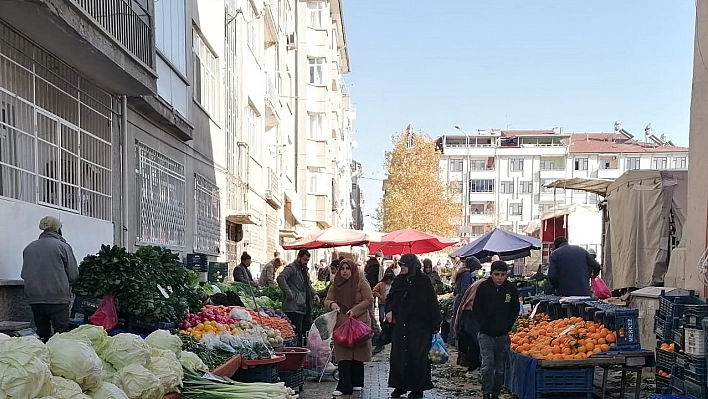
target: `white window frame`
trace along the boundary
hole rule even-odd
[[[309,17],[308,20],[308,27],[315,29],[324,29],[325,16],[326,8],[326,2],[322,0],[311,0],[313,1],[308,1],[307,5]]]
[[[308,83],[313,85],[320,86],[325,85],[326,78],[325,77],[326,64],[327,64],[326,58],[322,57],[313,57],[308,59],[309,72],[308,79]]]
[[[581,158],[575,158],[574,161],[574,170],[577,171],[587,171],[589,167],[589,160],[586,156]]]
[[[524,163],[524,159],[522,158],[513,158],[509,160],[509,170],[512,172],[523,172]]]
[[[685,156],[676,156],[672,158],[672,169],[686,169],[687,167],[687,157]]]
[[[519,184],[519,193],[524,194],[529,194],[533,193],[533,181],[520,181]]]
[[[468,190],[472,193],[493,193],[494,191],[495,179],[470,179]],[[479,191],[476,190],[478,186],[483,190]],[[473,186],[475,189],[475,191],[472,191]]]
[[[322,141],[325,140],[324,133],[324,117],[325,113],[309,113],[308,138],[312,140]]]
[[[639,170],[641,167],[641,157],[627,157],[625,161],[626,169],[627,170]],[[634,166],[636,167],[631,167]]]
[[[464,171],[464,160],[462,159],[450,159],[449,162],[450,168],[450,172],[460,172]]]
[[[660,156],[658,157],[653,157],[652,160],[652,169],[660,170],[664,170],[668,169],[668,157],[666,156]]]
[[[507,194],[514,194],[515,190],[515,188],[514,181],[501,181],[500,184],[500,193]]]
[[[249,48],[252,52],[254,56],[258,59],[260,41],[259,38],[259,19],[257,14],[256,9],[251,0],[246,0],[247,5],[247,9],[245,15],[247,19],[246,24],[246,41]]]
[[[194,82],[193,99],[207,112],[212,119],[218,122],[220,114],[219,112],[220,106],[218,76],[219,78],[219,68],[218,59],[201,35],[196,29],[193,29],[193,59],[194,67],[193,76]]]
[[[195,219],[194,252],[215,255],[219,255],[221,251],[221,213],[220,192],[217,185],[198,173],[195,173],[195,189],[194,193],[195,205]]]
[[[262,153],[262,142],[263,140],[261,128],[261,116],[250,103],[246,108],[245,112],[246,122],[246,139],[249,140],[250,150],[250,156],[259,163],[261,161]]]
[[[186,182],[184,165],[136,140],[136,166],[138,199],[138,236],[136,245],[157,245],[181,250],[185,248],[186,225]]]
[[[523,203],[510,203],[509,206],[509,215],[512,216],[523,216]]]

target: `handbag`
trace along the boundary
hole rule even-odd
[[[393,326],[387,321],[383,321],[381,324],[381,331],[378,338],[378,343],[377,341],[378,346],[384,346],[390,344],[392,339],[392,330]]]

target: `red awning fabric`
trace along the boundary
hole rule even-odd
[[[371,254],[381,250],[385,256],[408,253],[420,254],[438,251],[457,243],[457,241],[452,239],[446,238],[412,229],[405,229],[392,232],[385,235],[377,242],[369,242],[368,247]]]
[[[337,228],[329,228],[311,234],[283,245],[284,250],[314,249],[339,247],[346,246],[362,245],[367,243],[372,239],[367,234],[361,231]]]

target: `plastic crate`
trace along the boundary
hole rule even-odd
[[[582,392],[568,393],[546,392],[537,392],[534,399],[593,399],[593,392]]]
[[[277,367],[277,364],[266,364],[264,365],[259,365],[251,368],[238,370],[234,375],[234,380],[241,382],[248,382],[246,383],[254,382],[273,383],[278,382],[279,378]]]
[[[536,391],[544,393],[555,392],[592,392],[593,384],[594,368],[591,367],[587,368],[552,369],[544,368],[536,368]]]
[[[535,286],[532,286],[528,287],[523,287],[517,288],[517,289],[519,296],[525,298],[530,297],[535,294],[536,288]]]
[[[685,353],[677,353],[675,362],[677,366],[683,368],[684,372],[684,378],[687,380],[692,380],[696,382],[701,382],[704,386],[708,377],[705,357],[697,357],[689,355]]]
[[[568,317],[566,309],[562,307],[562,304],[558,300],[554,301],[549,301],[548,305],[546,313],[547,313],[551,320],[555,320],[562,319]]]
[[[176,328],[177,324],[173,322],[161,322],[149,323],[139,320],[134,317],[130,317],[129,320],[128,327],[131,332],[138,331],[143,331],[152,332],[160,329],[163,330],[171,330]]]
[[[655,387],[655,391],[656,393],[665,394],[670,394],[671,392],[670,379],[669,377],[664,377],[657,374],[655,376],[655,380],[656,384]]]
[[[616,338],[615,349],[620,350],[633,350],[641,348],[638,318],[639,316],[638,310],[632,309],[620,308],[622,309],[605,310],[605,324],[607,328],[616,333]]]
[[[678,328],[680,319],[676,317],[670,320],[664,319],[657,314],[654,318],[654,332],[659,339],[666,340],[673,340],[673,330]]]
[[[677,366],[678,365],[673,365],[672,369],[671,367],[671,372],[672,376],[676,376],[678,378],[682,380],[685,378],[685,373],[683,367]]]
[[[705,381],[699,384],[689,379],[684,380],[684,395],[695,398],[699,398],[702,399],[706,398],[706,385]]]
[[[667,296],[662,292],[659,305],[659,311],[662,318],[677,317],[683,317],[685,310],[694,307],[703,307],[707,306],[705,302],[695,296]]]
[[[708,305],[691,305],[693,306],[685,305],[684,310],[683,316],[685,328],[698,329],[703,329],[702,324],[702,320],[708,316]]]
[[[297,388],[301,391],[304,385],[304,377],[302,368],[294,371],[278,371],[279,380],[284,383],[287,387],[294,389]]]
[[[685,353],[695,356],[705,356],[706,353],[705,348],[705,335],[704,330],[693,329],[691,328],[686,328],[684,335],[684,342],[685,344],[683,348]]]
[[[684,381],[680,378],[675,375],[671,374],[673,375],[670,378],[670,386],[673,394],[674,393],[683,394],[684,392]]]
[[[683,396],[670,394],[652,394],[646,399],[684,399],[687,397]]]
[[[682,348],[684,347],[684,329],[680,327],[672,330],[673,337],[673,341],[674,343]]]
[[[660,349],[660,345],[663,343],[670,343],[667,341],[657,341],[657,347],[655,351],[656,357],[656,367],[670,372],[675,362],[676,354],[675,352],[667,351]]]

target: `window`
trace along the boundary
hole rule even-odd
[[[323,133],[323,127],[324,113],[309,113],[309,138],[313,140],[324,140]]]
[[[626,169],[629,170],[633,170],[640,169],[640,157],[628,157],[626,160]]]
[[[247,20],[246,33],[246,41],[248,46],[256,57],[259,52],[259,47],[260,41],[258,37],[258,32],[259,22],[258,15],[254,6],[251,0],[246,0],[247,10],[245,16]]]
[[[509,162],[509,170],[513,172],[516,171],[523,171],[524,160],[521,158],[516,158],[514,159],[510,159]]]
[[[527,182],[519,182],[519,192],[523,194],[528,194],[533,192],[533,182],[529,181]]]
[[[654,157],[652,160],[652,169],[661,170],[666,170],[668,166],[668,161],[667,157]]]
[[[139,204],[138,243],[145,245],[157,245],[175,248],[183,248],[185,244],[186,192],[184,165],[141,143],[136,142],[136,156],[137,166]]]
[[[514,182],[512,181],[502,181],[500,184],[500,191],[501,193],[512,194],[514,193]]]
[[[673,157],[672,160],[672,169],[686,169],[687,167],[687,157],[683,156],[681,157]]]
[[[487,214],[485,215],[493,214],[494,210],[494,202],[484,202],[482,203],[470,203],[470,214],[476,215]]]
[[[546,212],[554,207],[554,204],[540,204],[538,205],[539,213],[541,213]]]
[[[328,194],[327,190],[332,190],[332,180],[328,178],[328,174],[324,173],[324,169],[321,169],[308,169],[308,194],[317,195],[326,195]]]
[[[261,161],[262,149],[262,144],[260,115],[257,112],[251,105],[246,107],[245,117],[246,116],[247,123],[246,127],[247,131],[246,137],[250,140],[250,156],[258,161]]]
[[[479,193],[492,193],[494,190],[494,180],[490,179],[485,180],[470,180],[470,192]]]
[[[599,161],[599,168],[602,170],[613,170],[618,169],[617,157],[612,156],[614,157],[601,157]]]
[[[470,163],[470,170],[482,171],[487,170],[491,170],[493,169],[493,165],[488,165],[488,161],[482,160],[471,160]]]
[[[308,1],[309,21],[308,26],[312,28],[318,29],[323,28],[323,24],[324,20],[326,6],[324,1]]]
[[[544,187],[548,184],[552,183],[558,179],[542,179],[540,183],[540,192],[553,193],[554,191],[558,194],[560,194],[564,193],[564,189],[560,188],[552,188]]]
[[[584,171],[588,170],[588,158],[575,158],[574,163],[574,170],[579,171]]]
[[[459,172],[463,171],[464,160],[462,159],[450,159],[449,164],[450,172]]]
[[[470,225],[469,227],[468,225],[470,237],[471,236],[480,236],[486,233],[484,225]]]
[[[193,30],[193,44],[194,80],[194,100],[201,105],[212,118],[218,120],[219,116],[219,86],[217,82],[219,72],[219,68],[216,56],[212,52],[203,40],[200,34],[195,30]]]
[[[0,196],[28,203],[38,204],[97,219],[112,221],[112,119],[112,98],[52,56],[24,39],[5,29],[2,38],[17,44],[30,54],[34,54],[34,60],[21,57],[19,52],[1,52],[0,73],[3,77],[0,81]],[[52,65],[52,73],[46,73],[46,65]],[[54,84],[44,79],[49,75]]]
[[[541,159],[540,162],[540,170],[552,170],[556,169],[555,164],[555,160],[547,160]]]
[[[219,255],[220,251],[221,225],[219,187],[199,174],[195,174],[195,202],[196,224],[196,231],[194,239],[194,252]]]
[[[509,214],[513,216],[518,216],[523,214],[523,204],[521,203],[513,203],[509,204]]]
[[[155,60],[155,68],[158,76],[157,87],[159,96],[170,104],[183,116],[188,116],[188,100],[187,83],[185,79],[187,72],[187,42],[185,0],[176,0],[171,2],[163,1],[155,2],[155,44],[158,51]]]
[[[324,84],[324,68],[326,63],[325,58],[308,58],[309,66],[309,84],[322,85]]]

